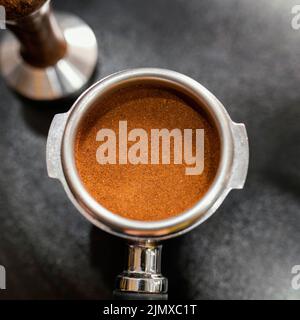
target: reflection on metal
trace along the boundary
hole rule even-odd
[[[0,264],[0,290],[5,290],[6,288],[6,271],[3,265],[2,267]]]
[[[6,29],[6,11],[4,6],[0,5],[0,29]]]
[[[116,290],[128,292],[132,292],[156,294],[166,294],[168,290],[168,282],[166,278],[161,275],[161,254],[162,246],[152,243],[143,242],[135,244],[128,244],[128,258],[126,270],[121,274],[117,278]]]

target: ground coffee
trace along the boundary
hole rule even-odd
[[[114,213],[127,218],[146,221],[159,220],[175,216],[190,208],[200,199],[204,196],[214,180],[218,168],[220,157],[220,142],[217,130],[207,115],[203,111],[195,112],[195,103],[175,91],[150,85],[137,85],[121,89],[105,97],[87,114],[81,123],[76,137],[75,154],[77,170],[87,191],[102,205]],[[204,129],[204,172],[200,175],[185,175],[186,164],[140,164],[110,164],[100,165],[96,159],[96,153],[100,143],[96,139],[98,131],[103,128],[109,128],[118,133],[120,120],[126,120],[128,124],[128,129],[143,128],[150,134],[151,129],[155,128],[180,129]]]

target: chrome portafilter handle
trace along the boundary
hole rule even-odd
[[[143,241],[145,242],[129,243],[128,246],[127,265],[125,270],[117,277],[116,284],[116,289],[114,292],[114,298],[122,300],[167,300],[168,296],[168,280],[161,273],[161,256],[162,246],[155,242]]]
[[[6,24],[12,34],[7,33],[2,41],[0,49],[0,71],[9,86],[20,95],[32,100],[45,101],[62,99],[77,94],[88,85],[89,81],[92,76],[96,66],[98,57],[98,48],[96,38],[90,27],[78,17],[71,15],[58,13],[55,16],[51,8],[51,1],[48,0],[38,8],[26,16],[9,17]]]

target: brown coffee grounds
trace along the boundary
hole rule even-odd
[[[136,86],[124,88],[106,97],[94,107],[82,121],[76,137],[75,154],[77,169],[83,183],[90,194],[102,205],[114,213],[127,218],[146,221],[163,219],[175,216],[192,207],[206,193],[213,181],[218,168],[220,156],[220,143],[217,130],[204,112],[198,113],[191,107],[191,103],[173,91],[148,85]],[[166,128],[170,130],[175,128],[184,129],[205,129],[205,155],[204,170],[201,175],[185,175],[186,164],[181,164],[160,165],[144,164],[133,165],[129,164],[124,165],[114,164],[99,165],[96,159],[96,151],[100,144],[96,139],[97,132],[101,129],[106,128],[112,129],[118,134],[119,120],[128,120],[128,132],[135,128],[144,128],[150,137],[150,130]]]
[[[21,18],[26,16],[32,13],[41,7],[46,1],[47,0],[0,0],[0,5],[4,6],[6,10],[6,18],[9,20],[13,20]]]

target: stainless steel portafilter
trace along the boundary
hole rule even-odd
[[[68,196],[78,210],[91,222],[98,227],[108,232],[129,240],[128,251],[128,261],[125,271],[118,276],[115,293],[118,298],[131,299],[167,299],[167,279],[161,275],[161,240],[177,236],[189,231],[210,217],[217,209],[231,190],[243,188],[247,173],[249,155],[247,133],[244,125],[235,123],[230,118],[225,108],[218,99],[198,82],[182,74],[170,70],[147,68],[123,71],[109,76],[98,82],[81,95],[69,112],[55,116],[50,129],[47,144],[47,164],[49,176],[60,180]],[[138,221],[125,218],[111,212],[95,201],[85,188],[81,180],[75,165],[74,145],[76,134],[82,119],[99,99],[113,90],[132,84],[141,84],[149,81],[165,88],[171,88],[191,98],[209,114],[219,133],[221,144],[221,154],[219,166],[216,177],[206,194],[190,209],[175,217],[159,221]]]
[[[6,25],[12,33],[6,33],[0,47],[0,71],[9,86],[19,94],[32,100],[45,101],[57,100],[77,94],[82,89],[86,87],[96,67],[98,55],[97,41],[93,32],[87,24],[76,16],[64,13],[53,14],[50,0],[10,0],[0,0],[0,5],[4,5],[7,13],[6,18]]]

